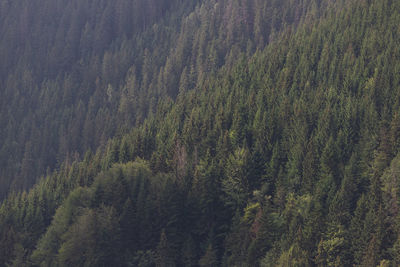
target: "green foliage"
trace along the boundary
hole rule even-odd
[[[49,171],[29,191],[9,193],[0,206],[0,265],[23,266],[395,266],[400,265],[399,182],[399,101],[400,97],[399,2],[387,0],[314,1],[282,0],[164,1],[120,0],[112,2],[92,1],[42,1],[40,6],[37,2],[18,0],[0,2],[0,55],[3,60],[0,69],[0,183],[3,197],[10,189],[29,188],[49,165]]]
[[[210,244],[207,249],[203,257],[200,258],[199,262],[199,266],[203,267],[204,266],[208,266],[213,267],[218,266],[217,257],[216,253],[213,249],[211,244]]]
[[[159,267],[171,267],[175,266],[175,261],[173,257],[173,252],[172,252],[165,233],[165,231],[163,228],[158,246],[157,247],[156,266]]]
[[[247,200],[249,193],[248,168],[248,153],[244,148],[238,149],[233,153],[235,154],[230,155],[227,161],[227,165],[225,173],[227,177],[222,182],[222,189],[226,195],[226,201],[227,205],[233,207],[233,209],[239,209],[243,208]]]

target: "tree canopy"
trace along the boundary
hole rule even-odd
[[[294,0],[150,1],[132,0],[104,1],[0,0],[0,56],[5,59],[0,65],[0,126],[0,178],[3,200],[0,207],[0,266],[400,266],[399,182],[400,146],[400,2],[388,0],[352,0],[344,1]]]

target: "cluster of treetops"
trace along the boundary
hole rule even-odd
[[[0,266],[349,266],[400,266],[400,4],[397,0],[200,0],[196,1],[138,0],[40,0],[0,0],[0,70],[0,126],[0,176],[2,202],[0,208]]]

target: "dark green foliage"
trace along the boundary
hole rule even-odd
[[[400,32],[400,5],[398,1],[382,0],[315,1],[279,0],[165,1],[161,0],[75,1],[42,1],[41,9],[35,1],[1,1],[0,26],[3,34],[0,43],[0,89],[0,165],[0,184],[5,197],[0,207],[0,266],[354,266],[396,266],[400,264],[399,185]],[[49,165],[48,172],[27,192],[18,189],[30,187]]]
[[[213,249],[211,244],[210,244],[207,249],[203,257],[200,258],[199,262],[199,266],[203,267],[204,266],[208,266],[213,267],[218,266],[217,257],[216,253]]]
[[[159,243],[157,246],[156,253],[156,266],[159,267],[172,267],[176,266],[175,261],[173,257],[173,253],[171,248],[168,242],[165,232],[164,228],[161,234],[161,235]]]

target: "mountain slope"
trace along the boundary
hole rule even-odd
[[[354,1],[328,3],[329,9],[317,1],[292,4],[293,10],[306,10],[297,28],[287,25],[270,39],[268,45],[251,56],[251,52],[237,53],[235,61],[219,70],[210,73],[190,86],[181,78],[181,89],[175,101],[163,97],[142,124],[111,140],[93,155],[89,151],[83,161],[67,162],[56,172],[43,179],[30,192],[10,195],[0,208],[1,262],[17,265],[64,266],[72,265],[107,266],[295,266],[396,266],[400,264],[398,209],[398,181],[400,120],[399,113],[400,85],[399,78],[400,62],[399,37],[400,5],[395,1]],[[292,12],[287,21],[294,21]]]
[[[296,26],[310,9],[319,9],[319,2],[294,0],[265,2],[260,0],[242,1],[163,1],[122,0],[111,2],[98,0],[94,1],[7,1],[1,1],[1,32],[0,55],[3,60],[0,67],[0,126],[0,197],[5,195],[11,190],[29,189],[41,174],[58,168],[63,161],[72,161],[83,156],[88,149],[95,150],[113,136],[125,133],[155,110],[159,99],[170,98],[175,99],[179,92],[201,87],[207,76],[224,66],[229,68],[236,61],[239,54],[246,51],[250,55],[258,48],[262,49],[270,40],[270,36],[290,25]]]

